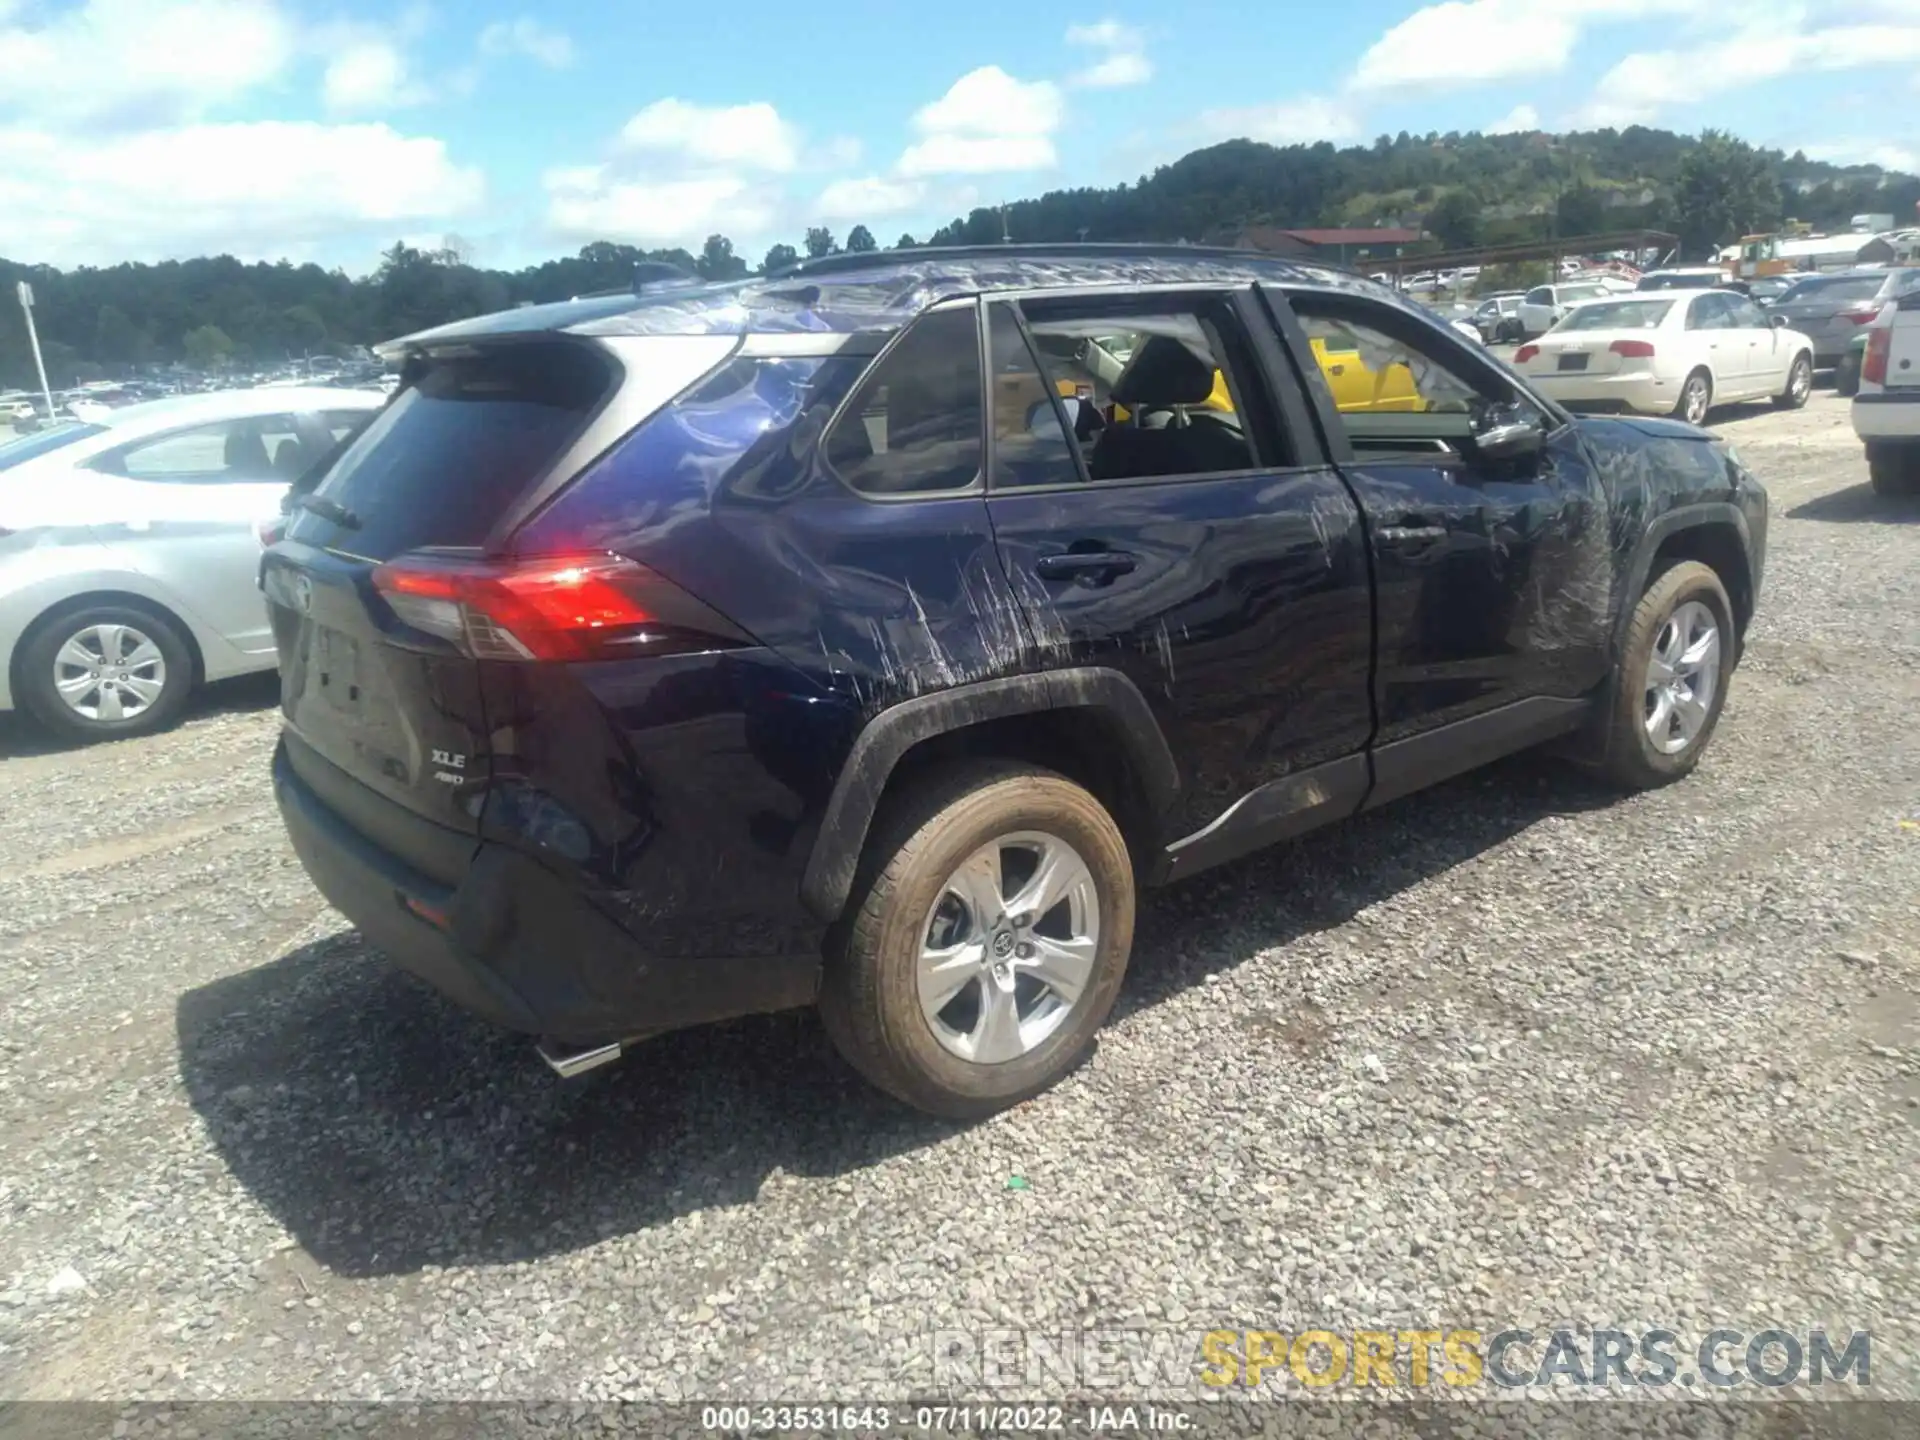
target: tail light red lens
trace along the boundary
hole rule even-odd
[[[1515,364],[1522,364],[1536,357],[1540,352],[1540,347],[1530,343],[1519,347],[1514,356]]]
[[[1881,306],[1876,302],[1859,302],[1845,308],[1841,313],[1843,317],[1858,325],[1870,324],[1879,317]]]
[[[1612,342],[1608,348],[1611,352],[1625,358],[1652,358],[1655,353],[1655,346],[1649,341],[1622,339]]]
[[[448,640],[476,659],[519,661],[587,661],[748,644],[748,637],[724,618],[653,571],[627,558],[603,553],[500,561],[418,553],[399,557],[375,568],[371,581],[398,619],[412,628]]]
[[[255,529],[257,537],[263,548],[268,548],[277,543],[285,536],[286,520],[282,515],[271,519],[257,522]]]
[[[1862,381],[1885,386],[1891,349],[1892,331],[1887,326],[1870,331],[1861,371]]]

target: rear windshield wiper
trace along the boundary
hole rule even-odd
[[[361,528],[362,520],[354,511],[330,499],[310,493],[293,496],[289,502],[289,508],[307,510],[343,529],[354,530]]]

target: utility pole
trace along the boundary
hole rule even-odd
[[[17,282],[17,295],[24,314],[31,347],[42,388],[49,423],[53,422],[56,417],[33,314],[34,297],[31,285],[25,280]]]
[[[1003,202],[1000,206],[1000,216],[1002,220],[1002,244],[1011,244],[1007,204]]]

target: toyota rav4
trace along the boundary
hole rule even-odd
[[[850,1062],[901,1100],[946,1116],[982,1115],[1042,1091],[1087,1053],[1123,982],[1140,893],[1547,741],[1631,790],[1686,776],[1713,735],[1760,587],[1767,499],[1732,450],[1704,431],[1661,419],[1574,419],[1484,352],[1383,287],[1331,269],[1187,247],[918,250],[831,258],[725,287],[672,285],[482,317],[396,341],[403,382],[384,410],[292,512],[261,568],[285,678],[274,784],[295,849],[318,887],[378,948],[483,1018],[533,1036],[562,1074],[593,1067],[651,1033],[749,1013],[814,1004]],[[1395,405],[1326,373],[1330,355],[1409,390]]]

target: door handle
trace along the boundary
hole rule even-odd
[[[1445,539],[1448,533],[1445,527],[1437,524],[1406,524],[1381,527],[1376,533],[1381,544],[1412,547],[1428,544]]]
[[[1042,556],[1035,563],[1034,570],[1041,578],[1051,580],[1076,580],[1088,582],[1129,573],[1138,567],[1139,557],[1127,552],[1102,550],[1098,551],[1073,551]]]

